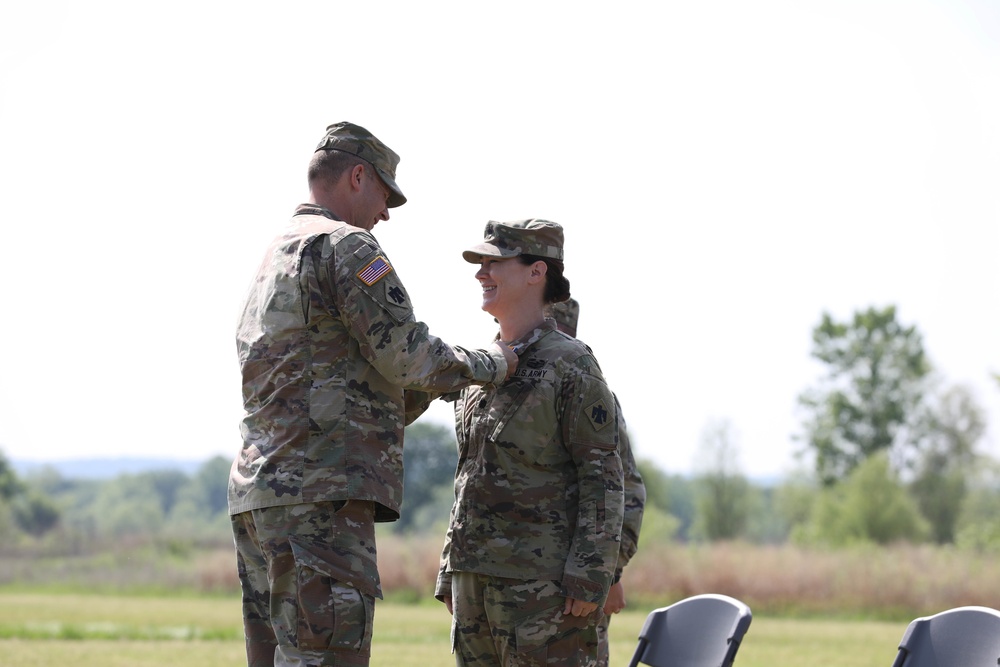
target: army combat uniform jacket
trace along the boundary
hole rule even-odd
[[[523,580],[540,579],[560,582],[563,596],[599,604],[606,596],[616,569],[623,516],[623,472],[618,450],[617,403],[589,349],[582,343],[556,330],[554,320],[548,320],[514,348],[520,347],[518,368],[512,377],[499,387],[471,387],[463,391],[455,406],[459,458],[453,506],[436,591],[439,598],[451,595],[451,573],[458,571]]]
[[[622,460],[624,475],[624,516],[621,534],[621,544],[613,583],[617,583],[622,578],[623,570],[638,550],[638,543],[646,497],[646,489],[632,452],[626,426],[616,397],[620,425],[619,434],[619,453]]]
[[[375,521],[397,520],[402,496],[403,389],[408,388],[442,392],[455,391],[474,382],[486,383],[505,378],[508,367],[499,349],[491,353],[449,346],[429,333],[426,325],[415,320],[408,294],[384,252],[370,233],[337,220],[322,206],[300,205],[285,233],[272,243],[246,299],[236,337],[242,375],[245,415],[241,427],[243,446],[232,467],[229,486],[229,512],[233,514],[270,506],[354,499],[375,501]]]

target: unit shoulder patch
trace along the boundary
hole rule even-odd
[[[614,420],[612,418],[613,413],[606,404],[604,400],[600,399],[589,406],[586,410],[586,415],[596,432],[601,430]]]

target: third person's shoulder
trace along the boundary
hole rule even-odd
[[[600,366],[591,348],[583,341],[556,330],[551,336],[553,348],[558,349],[558,356],[565,362],[577,370],[583,372],[601,377],[603,376]]]

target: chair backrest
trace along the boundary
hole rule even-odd
[[[745,603],[730,597],[716,594],[705,594],[687,598],[667,607],[654,610],[648,615],[639,637],[639,643],[629,667],[635,667],[641,663],[655,667],[731,667],[738,648],[752,620],[751,610]]]
[[[899,651],[892,667],[997,667],[1000,663],[1000,611],[985,607],[967,606],[947,610],[932,616],[917,618],[909,624],[899,644]]]

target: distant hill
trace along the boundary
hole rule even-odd
[[[143,458],[95,458],[91,459],[72,459],[52,461],[13,460],[9,461],[18,476],[24,477],[48,468],[56,471],[61,477],[69,479],[100,479],[113,478],[123,474],[133,474],[142,472],[176,470],[190,475],[196,472],[207,460],[182,460]]]

